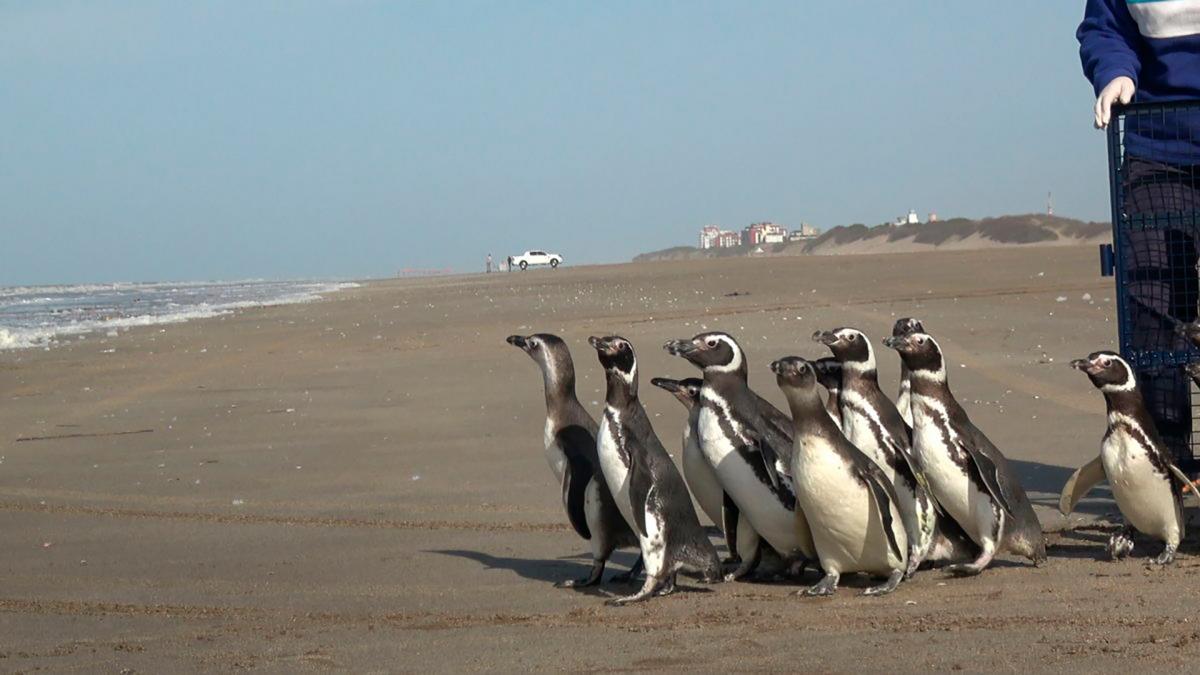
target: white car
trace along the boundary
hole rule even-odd
[[[531,266],[542,265],[548,265],[553,268],[557,268],[563,261],[563,257],[559,254],[555,253],[550,253],[539,250],[531,250],[519,255],[512,257],[512,265],[524,270]]]

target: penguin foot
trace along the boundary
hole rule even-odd
[[[1165,566],[1170,564],[1173,562],[1177,546],[1175,545],[1168,544],[1159,556],[1150,560],[1152,564]]]
[[[1118,560],[1132,553],[1134,548],[1134,544],[1131,531],[1126,529],[1111,536],[1107,546],[1107,552],[1111,560]]]
[[[809,588],[797,593],[811,598],[812,597],[831,596],[836,592],[839,580],[839,575],[831,574],[827,574],[821,581]]]
[[[653,594],[655,597],[664,597],[676,592],[676,575],[672,574],[667,578],[666,582],[659,587]]]
[[[604,560],[595,560],[588,576],[583,578],[560,581],[555,584],[555,588],[579,588],[597,585],[601,582],[606,563]]]
[[[615,583],[631,584],[642,571],[644,567],[643,559],[640,555],[632,567],[628,571],[612,576],[611,581]]]
[[[894,591],[905,577],[905,570],[894,570],[886,582],[880,585],[868,588],[864,591],[863,595],[872,596],[886,595]]]
[[[975,576],[980,574],[986,566],[982,566],[975,563],[963,563],[946,566],[945,570],[950,574],[956,576]]]
[[[619,606],[643,601],[656,594],[655,592],[669,583],[673,589],[674,584],[673,576],[665,578],[661,577],[655,577],[648,574],[641,589],[637,593],[627,596],[608,599],[605,604],[611,606]]]
[[[741,563],[733,570],[724,575],[725,582],[739,581],[745,579],[757,566],[756,561],[752,560],[742,559]]]
[[[905,580],[909,579],[913,576],[924,561],[924,559],[917,547],[910,547],[907,567],[903,572],[903,577]]]

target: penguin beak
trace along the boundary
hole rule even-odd
[[[672,393],[678,393],[681,389],[679,381],[667,378],[652,378],[651,384]]]
[[[839,341],[839,339],[837,335],[830,331],[817,331],[813,333],[812,338],[813,342],[818,342],[827,346],[831,346]]]
[[[589,336],[588,341],[589,345],[598,351],[606,349],[607,345],[606,341],[602,338],[594,336]]]
[[[1075,369],[1088,374],[1095,374],[1100,372],[1101,368],[1098,364],[1088,359],[1076,359],[1070,362],[1070,366]]]
[[[695,351],[697,347],[691,339],[672,339],[663,344],[663,348],[670,354],[676,356],[685,356]]]
[[[524,336],[516,335],[511,335],[506,340],[506,342],[523,350],[527,349],[527,341]]]

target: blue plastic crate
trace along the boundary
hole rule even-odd
[[[1200,430],[1200,397],[1181,366],[1200,359],[1200,351],[1178,333],[1177,326],[1197,320],[1200,298],[1200,101],[1129,105],[1115,111],[1108,133],[1113,245],[1101,249],[1101,272],[1115,275],[1120,353],[1135,366],[1149,408],[1165,441],[1176,454],[1183,469],[1193,472],[1200,470],[1200,438],[1193,430]]]

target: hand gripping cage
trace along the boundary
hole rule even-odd
[[[1200,416],[1200,393],[1184,367],[1200,359],[1200,348],[1181,333],[1181,327],[1197,319],[1200,296],[1200,148],[1200,101],[1135,104],[1116,109],[1108,131],[1109,168],[1114,244],[1101,246],[1102,274],[1115,275],[1120,353],[1134,366],[1149,410],[1166,444],[1176,456],[1181,469],[1193,475],[1200,471]]]

